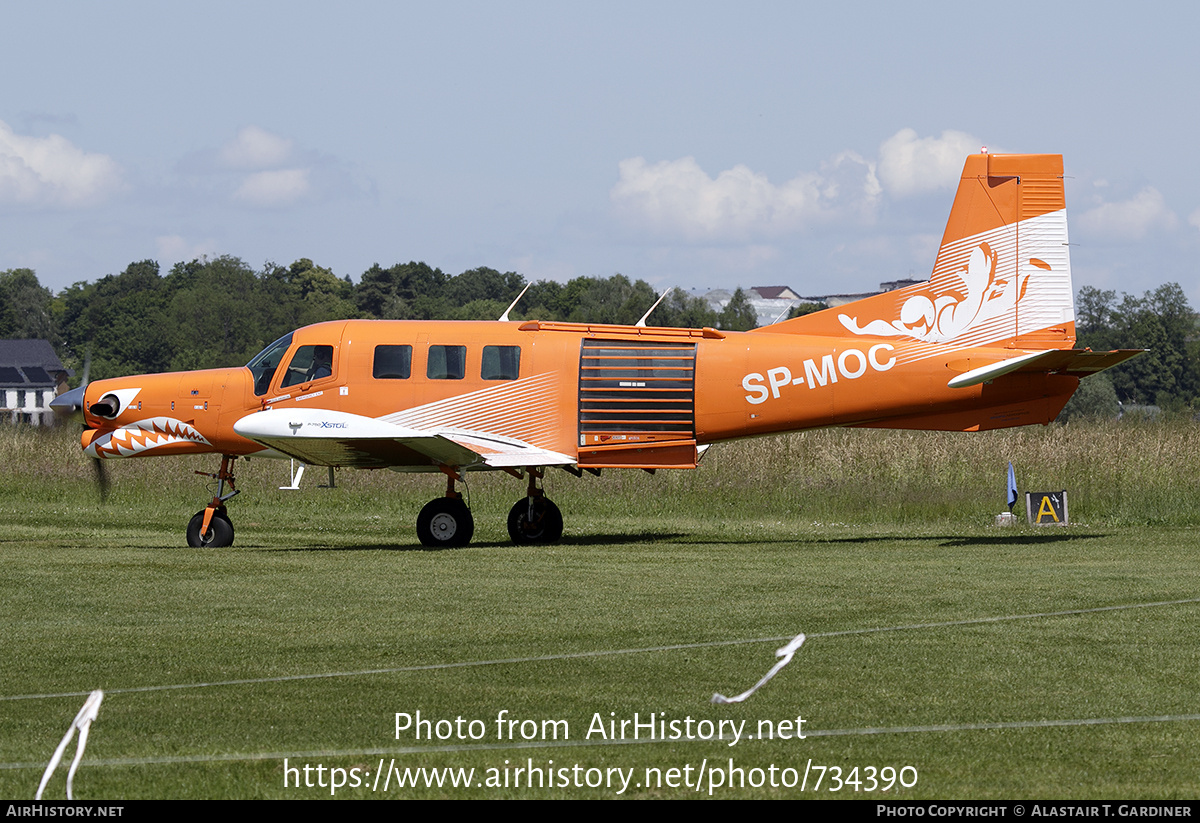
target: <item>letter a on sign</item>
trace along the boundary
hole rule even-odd
[[[1059,525],[1064,526],[1068,524],[1067,494],[1065,490],[1058,492],[1050,492],[1042,493],[1030,492],[1026,493],[1027,517],[1029,523],[1035,525]]]

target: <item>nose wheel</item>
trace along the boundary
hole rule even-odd
[[[187,541],[189,546],[195,548],[216,548],[232,546],[234,537],[234,528],[223,506],[213,511],[207,530],[204,529],[205,510],[198,511],[190,521],[187,528]]]
[[[235,479],[231,468],[236,456],[223,455],[220,470],[216,474],[201,472],[196,473],[217,479],[217,490],[208,506],[194,515],[189,522],[186,533],[188,546],[195,548],[219,548],[232,546],[234,537],[234,529],[226,509],[225,502],[239,493],[234,486]],[[225,492],[226,484],[230,489],[229,493]]]

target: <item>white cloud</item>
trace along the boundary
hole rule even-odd
[[[37,206],[83,207],[97,204],[123,188],[120,167],[109,157],[102,154],[86,153],[61,136],[54,134],[44,138],[18,135],[4,122],[0,120],[0,202]]]
[[[862,217],[871,218],[883,191],[876,173],[876,166],[853,151],[844,151],[822,166],[820,172],[823,182],[823,193],[827,202],[837,207],[859,212]]]
[[[257,126],[252,125],[241,128],[235,138],[224,145],[220,150],[217,158],[219,165],[227,169],[257,171],[277,168],[287,163],[292,154],[293,141],[271,133]]]
[[[966,155],[979,152],[981,144],[978,139],[966,133],[952,130],[943,131],[940,137],[919,138],[912,128],[904,128],[881,144],[878,165],[878,177],[889,194],[896,197],[905,197],[954,187],[959,180]]]
[[[240,205],[261,208],[284,208],[303,202],[326,201],[332,198],[358,195],[362,188],[355,184],[346,168],[335,158],[298,145],[290,138],[275,134],[259,126],[251,125],[241,128],[233,138],[217,148],[198,151],[180,160],[180,170],[198,189],[223,191],[230,200]]]
[[[253,206],[266,207],[279,207],[293,204],[306,196],[310,192],[309,169],[303,168],[295,168],[256,172],[246,177],[232,197],[236,200]]]
[[[677,234],[692,240],[739,240],[796,231],[843,208],[870,212],[880,190],[871,165],[850,151],[839,155],[819,173],[805,173],[776,186],[766,176],[740,164],[711,178],[692,157],[650,164],[641,156],[619,162],[620,179],[610,192],[611,201],[625,217],[658,233]]]
[[[1145,187],[1135,197],[1122,201],[1105,203],[1084,213],[1078,220],[1078,225],[1085,233],[1101,237],[1129,240],[1138,240],[1157,230],[1169,230],[1177,225],[1177,217],[1167,206],[1161,193],[1153,187]]]
[[[1200,208],[1191,214],[1188,219],[1188,223],[1196,228],[1200,229]]]

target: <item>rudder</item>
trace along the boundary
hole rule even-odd
[[[977,155],[968,156],[929,281],[759,330],[763,332],[912,338],[923,343],[959,347],[988,346],[1040,349],[1072,347],[1075,341],[1074,316],[1061,155]]]

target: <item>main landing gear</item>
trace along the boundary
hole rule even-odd
[[[463,478],[457,469],[443,466],[442,470],[447,476],[447,488],[445,496],[431,501],[421,510],[417,520],[417,535],[423,545],[436,548],[446,548],[466,545],[473,535],[474,523],[472,514],[454,485]],[[536,484],[545,475],[542,469],[528,468],[527,496],[516,503],[509,512],[507,525],[510,536],[516,544],[554,543],[562,537],[563,521],[559,508],[545,496],[544,490]],[[525,476],[514,469],[505,469],[518,478]]]
[[[217,489],[209,505],[191,518],[187,528],[187,542],[190,547],[199,548],[216,548],[232,546],[234,537],[234,529],[225,506],[225,502],[238,494],[234,483],[235,479],[231,469],[235,456],[223,455],[219,472],[214,474],[203,472],[196,473],[217,479]],[[224,492],[226,484],[230,489],[229,493]]]
[[[507,521],[507,525],[510,536],[514,543],[554,543],[562,537],[563,521],[559,508],[544,495],[544,490],[536,485],[536,481],[544,477],[544,470],[531,468],[528,471],[528,486],[526,498],[518,501],[510,510]]]
[[[471,539],[474,529],[473,518],[469,509],[462,499],[462,494],[455,489],[455,482],[462,479],[456,470],[446,467],[442,467],[447,476],[447,491],[444,497],[434,499],[424,506],[417,518],[417,535],[422,544],[429,547],[454,547],[466,545]]]

